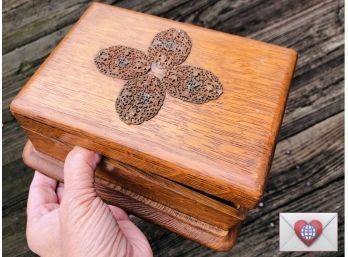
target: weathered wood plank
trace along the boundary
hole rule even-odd
[[[88,0],[80,1],[82,0],[75,0],[73,1],[27,1],[19,5],[15,4],[14,8],[6,9],[3,13],[3,20],[4,24],[3,33],[3,52],[6,53],[17,48],[18,47],[35,40],[43,36],[53,32],[60,28],[67,26],[76,21],[76,20],[89,4]]]
[[[239,242],[231,253],[215,254],[219,256],[261,256],[285,255],[278,252],[278,211],[339,211],[339,253],[321,253],[317,256],[343,256],[343,152],[342,137],[343,83],[343,51],[344,47],[343,34],[343,1],[336,0],[290,1],[285,0],[275,1],[231,1],[227,0],[215,1],[208,0],[198,1],[177,0],[159,1],[122,0],[114,3],[119,6],[191,23],[227,32],[251,37],[295,48],[299,53],[298,64],[280,136],[266,194],[263,200],[264,207],[252,211],[244,225]],[[3,148],[4,172],[3,178],[4,256],[34,256],[27,248],[25,238],[25,209],[28,186],[32,175],[19,159],[25,138],[22,131],[14,122],[8,111],[8,104],[14,96],[76,20],[83,9],[88,5],[87,1],[62,1],[54,3],[57,8],[50,9],[53,5],[46,1],[9,0],[4,2],[4,42],[3,95]],[[211,256],[215,253],[156,226],[134,218],[150,239],[156,256]],[[304,256],[306,253],[294,253],[290,256]]]
[[[294,136],[280,142],[277,146],[274,160],[270,174],[266,191],[268,191],[263,201],[264,205],[269,206],[272,202],[273,208],[284,206],[287,202],[297,198],[308,193],[315,188],[319,188],[325,186],[325,184],[337,179],[343,178],[344,174],[343,165],[343,158],[344,146],[342,141],[344,133],[344,114],[342,112],[299,133]],[[288,197],[280,196],[278,192],[283,192]]]
[[[25,236],[26,216],[26,204],[29,187],[33,174],[29,168],[25,166],[23,162],[18,159],[3,166],[3,203],[2,207],[3,211],[2,215],[3,221],[3,256],[34,256],[28,249]]]
[[[13,123],[3,125],[3,142],[2,140],[3,146],[3,165],[7,165],[9,163],[13,161],[18,160],[21,158],[23,147],[26,141],[26,137],[24,132],[22,128],[17,124],[15,122],[11,122]]]
[[[37,40],[30,44],[28,44],[7,54],[3,55],[3,102],[2,104],[3,124],[14,119],[9,112],[9,104],[20,89],[36,70],[39,66],[71,27],[71,26],[63,28]]]
[[[46,1],[42,0],[36,1],[6,1],[3,10],[3,21],[4,25],[3,32],[3,53],[7,53],[21,46],[34,41],[45,35],[49,34],[72,24],[77,20],[85,9],[90,5],[91,1],[89,0],[75,0],[71,1],[67,0],[59,1]],[[145,12],[156,14],[161,14],[165,13],[169,10],[175,9],[176,5],[180,6],[183,1],[167,1],[159,4],[157,1],[126,1],[117,5]],[[105,0],[99,2],[109,3],[111,4],[115,2],[114,0]],[[191,2],[186,0],[184,3]]]
[[[317,67],[314,67],[303,74],[296,76],[293,81],[293,86],[290,92],[283,122],[279,138],[281,140],[302,130],[339,112],[344,109],[344,68],[343,44],[341,47],[330,53],[323,60]]]

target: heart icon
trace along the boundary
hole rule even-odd
[[[308,246],[309,246],[321,235],[322,231],[322,224],[321,222],[317,220],[313,220],[309,223],[303,220],[300,220],[295,223],[294,229],[296,234],[298,238]]]

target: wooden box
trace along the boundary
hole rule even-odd
[[[59,180],[63,180],[63,160],[75,144],[100,153],[105,157],[96,171],[96,185],[98,193],[104,200],[188,238],[217,250],[228,250],[233,246],[247,210],[255,207],[263,193],[285,107],[290,84],[296,61],[296,52],[290,49],[206,29],[94,2],[22,90],[11,104],[11,111],[26,132],[30,140],[25,147],[23,158],[27,165]],[[202,104],[183,101],[167,94],[157,115],[139,125],[129,125],[120,119],[115,109],[115,101],[126,81],[108,76],[97,70],[94,59],[100,50],[111,46],[122,45],[146,52],[155,35],[170,28],[180,29],[188,34],[192,43],[190,53],[182,65],[190,65],[211,71],[223,85],[223,92],[218,98]]]

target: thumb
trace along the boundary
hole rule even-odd
[[[101,158],[99,154],[77,146],[75,146],[71,152],[67,155],[64,166],[64,194],[70,195],[71,194],[79,194],[79,195],[91,190],[95,192],[94,185],[94,173],[97,166]]]

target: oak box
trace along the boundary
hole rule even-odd
[[[99,195],[105,200],[190,239],[217,250],[226,250],[232,247],[248,210],[255,207],[263,194],[285,108],[289,87],[296,63],[296,51],[269,44],[102,4],[94,3],[90,7],[25,86],[11,104],[11,111],[28,135],[29,140],[23,154],[25,162],[31,167],[59,180],[63,180],[63,160],[75,144],[100,153],[105,157],[96,172],[96,187]]]

